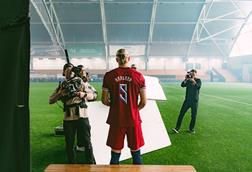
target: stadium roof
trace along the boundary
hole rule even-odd
[[[178,56],[184,58],[200,56],[203,57],[216,57],[225,58],[229,57],[231,51],[242,30],[248,23],[252,8],[252,0],[31,0],[32,4],[31,9],[31,39],[32,55],[47,54],[57,54],[61,52],[61,48],[67,48],[71,56],[88,57],[96,57],[100,56],[105,57],[114,56],[116,48],[124,46],[128,48],[135,55],[148,57],[151,56]]]

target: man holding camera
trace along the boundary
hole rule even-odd
[[[98,94],[98,93],[94,87],[90,84],[88,83],[89,79],[85,70],[84,66],[82,65],[78,65],[76,70],[75,75],[81,78],[83,81],[85,85],[85,91],[89,96],[86,97],[88,102],[94,101],[97,100]],[[85,150],[85,140],[81,137],[83,132],[87,132],[84,130],[77,130],[77,143],[76,150],[82,152],[86,151]]]
[[[88,99],[89,103],[90,101],[94,101],[97,100],[98,94],[98,93],[94,87],[89,83],[90,79],[89,73],[85,71],[85,69],[83,65],[78,65],[77,68],[79,68],[80,72],[79,73],[79,77],[82,78],[83,82],[87,85],[87,89],[86,90],[87,92],[91,92],[93,93],[93,97],[92,99]]]
[[[63,76],[65,76],[65,80],[60,84],[53,94],[49,97],[49,104],[52,104],[60,100],[64,103],[64,116],[63,125],[65,137],[66,149],[68,161],[70,163],[76,163],[76,160],[74,148],[74,143],[77,130],[82,131],[86,132],[82,132],[80,137],[84,140],[85,145],[85,153],[88,164],[95,164],[95,161],[91,141],[90,126],[88,118],[87,110],[87,106],[85,102],[88,97],[93,97],[89,93],[85,92],[85,85],[81,78],[75,76],[73,71],[75,67],[72,64],[68,63],[63,66]]]
[[[199,93],[201,86],[201,80],[198,78],[196,78],[197,71],[194,69],[193,68],[190,72],[189,71],[185,77],[185,80],[181,82],[181,87],[186,87],[186,92],[185,99],[181,108],[180,113],[178,117],[176,127],[173,129],[174,133],[179,133],[179,129],[180,129],[183,118],[188,109],[191,108],[191,119],[188,132],[191,133],[195,133],[194,127],[195,127],[197,113],[199,97]]]

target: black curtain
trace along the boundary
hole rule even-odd
[[[30,172],[30,153],[29,120],[29,77],[30,55],[30,41],[29,8],[29,0],[9,0],[0,2],[0,102],[0,172]]]

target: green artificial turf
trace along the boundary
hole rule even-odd
[[[201,90],[197,121],[195,134],[190,134],[186,132],[189,124],[190,116],[190,111],[188,111],[185,117],[179,134],[173,134],[170,129],[175,127],[176,120],[181,106],[184,99],[185,89],[181,88],[179,83],[163,83],[162,85],[168,100],[158,102],[158,106],[172,143],[171,146],[143,155],[143,160],[145,164],[171,165],[184,165],[189,164],[194,166],[198,172],[203,172],[212,171],[210,172],[252,171],[252,150],[250,146],[252,146],[252,84],[208,83],[204,83]],[[30,103],[31,129],[30,127],[31,143],[32,171],[37,172],[42,172],[48,164],[55,163],[67,163],[66,159],[64,137],[54,137],[54,127],[62,124],[63,114],[61,108],[57,105],[48,105],[48,98],[58,83],[31,83],[30,88]],[[101,93],[101,83],[92,83],[97,89],[99,93],[99,100]],[[129,164],[132,160],[126,160],[121,164]]]

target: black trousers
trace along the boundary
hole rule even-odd
[[[80,118],[80,123],[82,124],[77,130],[77,145],[80,146],[85,146],[85,148],[89,148],[92,147],[91,142],[91,132],[90,134],[91,127],[89,121],[89,119],[87,118]]]
[[[91,141],[90,126],[88,118],[81,118],[77,120],[65,121],[63,123],[64,131],[65,135],[66,151],[69,164],[70,163],[76,163],[76,156],[74,148],[75,137],[77,133],[77,131],[82,131],[80,132],[79,133],[79,137],[84,144],[85,148],[85,153],[87,162],[85,163],[91,164],[95,164],[95,160],[94,158],[92,146]]]
[[[178,117],[176,126],[176,130],[179,130],[180,129],[183,118],[188,109],[191,108],[191,119],[189,127],[189,130],[194,130],[195,125],[196,121],[197,112],[198,106],[198,102],[194,101],[186,101],[186,99],[183,103],[182,107],[181,108],[180,113]]]
[[[75,163],[76,161],[76,157],[74,149],[74,145],[75,137],[77,130],[79,122],[78,120],[72,120],[70,121],[63,121],[63,126],[65,137],[65,141],[66,151],[69,164],[70,163]]]
[[[93,153],[93,150],[91,140],[91,127],[88,118],[80,118],[79,120],[81,125],[78,127],[77,132],[77,145],[81,147],[85,146],[85,152],[87,161],[86,163],[90,164],[94,164],[96,163],[95,160]]]

